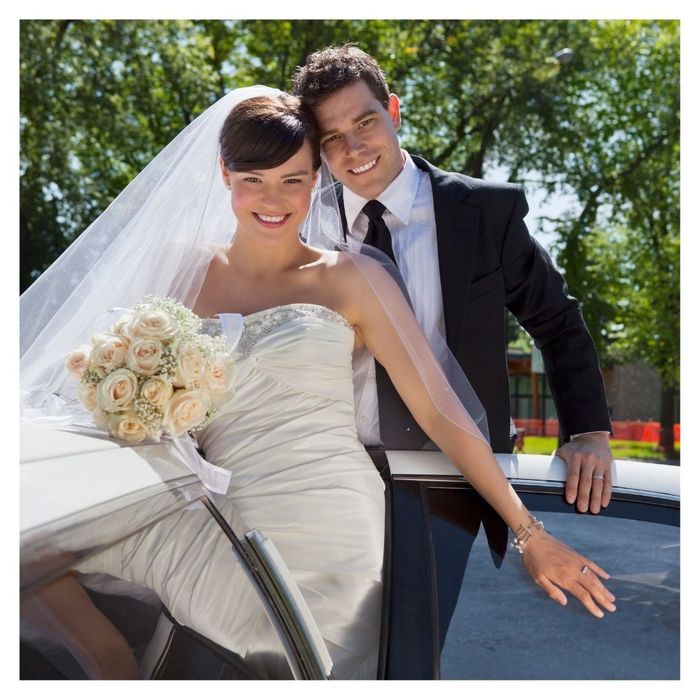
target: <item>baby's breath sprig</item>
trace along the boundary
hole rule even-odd
[[[181,334],[188,338],[194,337],[199,333],[201,326],[201,319],[177,300],[169,297],[164,297],[146,296],[144,300],[136,307],[137,311],[147,307],[153,307],[164,311],[177,321]]]
[[[216,407],[212,406],[207,411],[204,419],[201,423],[194,427],[189,430],[188,432],[193,435],[201,431],[212,420],[215,415],[217,411]]]
[[[92,369],[86,369],[80,380],[82,384],[98,384],[106,375],[102,374],[96,370]]]
[[[163,412],[146,399],[140,397],[133,400],[133,404],[134,412],[143,423],[150,433],[154,433],[160,430],[163,420]]]
[[[227,354],[228,350],[224,336],[216,336],[200,335],[198,340],[202,354],[207,358],[214,357]]]
[[[177,359],[174,351],[172,347],[164,344],[159,365],[158,363],[157,374],[163,378],[171,381],[175,375],[177,367]]]

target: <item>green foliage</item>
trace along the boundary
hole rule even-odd
[[[22,21],[20,28],[21,54],[20,106],[21,170],[21,284],[26,288],[108,204],[167,142],[218,96],[216,73],[211,67],[208,41],[187,22],[51,21]]]
[[[598,229],[592,231],[583,242],[584,255],[588,261],[587,274],[591,285],[598,289],[598,303],[608,311],[601,320],[604,324],[602,331],[606,341],[606,358],[614,362],[641,361],[657,369],[664,386],[677,388],[680,380],[680,297],[678,288],[680,255],[678,235],[658,236],[657,242],[645,241],[642,231],[620,228],[605,232]],[[649,231],[658,233],[659,229],[654,224]]]
[[[575,71],[567,69],[574,99],[568,98],[557,111],[559,131],[550,130],[542,141],[550,163],[565,165],[558,174],[550,168],[550,176],[575,194],[579,206],[554,223],[558,234],[557,259],[575,296],[581,300],[587,321],[604,361],[623,355],[647,361],[659,370],[665,383],[678,379],[679,211],[679,27],[677,22],[595,22],[580,53],[582,65]],[[540,172],[548,172],[546,159],[535,166]]]
[[[667,386],[677,383],[679,360],[679,25],[677,21],[504,20],[267,20],[49,21],[23,20],[20,29],[21,97],[21,285],[27,287],[171,138],[228,89],[257,82],[289,89],[293,72],[312,50],[353,40],[378,59],[402,104],[404,146],[441,167],[480,177],[496,165],[507,168],[511,180],[571,197],[575,204],[555,220],[539,221],[540,229],[556,234],[556,257],[573,293],[583,304],[586,319],[604,363],[620,357],[641,359],[659,369]],[[571,63],[563,65],[553,55],[565,46],[575,50]]]
[[[655,462],[663,461],[664,457],[657,446],[651,443],[636,441],[629,441],[610,439],[610,446],[614,459],[624,460],[628,459]],[[535,454],[550,455],[557,447],[557,438],[552,437],[526,436],[524,440],[524,446],[522,452],[526,454]],[[674,443],[674,453],[670,457],[678,457],[680,450],[680,443]]]

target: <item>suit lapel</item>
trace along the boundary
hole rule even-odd
[[[448,346],[455,352],[458,346],[469,294],[469,290],[474,269],[474,261],[479,222],[479,209],[466,203],[471,190],[467,184],[454,175],[438,170],[422,159],[412,155],[417,167],[429,173],[431,183],[436,225],[439,268],[440,273],[447,340]]]

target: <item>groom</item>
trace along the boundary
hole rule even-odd
[[[397,133],[401,123],[399,97],[389,92],[385,77],[374,59],[354,45],[347,45],[314,52],[295,74],[294,92],[311,105],[320,124],[323,154],[339,184],[340,207],[348,237],[373,244],[395,260],[405,282],[418,320],[429,338],[438,332],[444,336],[487,412],[492,449],[496,452],[512,452],[509,386],[507,370],[504,308],[510,309],[541,349],[565,444],[556,451],[567,463],[566,499],[580,510],[596,513],[610,501],[612,458],[608,442],[611,426],[596,352],[576,300],[568,295],[566,284],[547,253],[530,235],[523,220],[529,210],[522,189],[510,184],[497,184],[439,170],[426,161],[401,149]],[[362,438],[368,445],[381,443],[388,449],[420,449],[427,440],[391,386],[381,365],[375,368],[380,409],[374,430]]]

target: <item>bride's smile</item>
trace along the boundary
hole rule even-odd
[[[298,238],[298,233],[310,207],[311,195],[316,176],[311,145],[306,141],[294,155],[276,167],[231,171],[222,163],[224,181],[231,193],[231,205],[238,223],[237,234],[247,236],[253,236],[265,245],[278,245]]]
[[[260,224],[275,228],[284,224],[291,215],[291,213],[279,215],[269,215],[253,212],[253,214]]]

